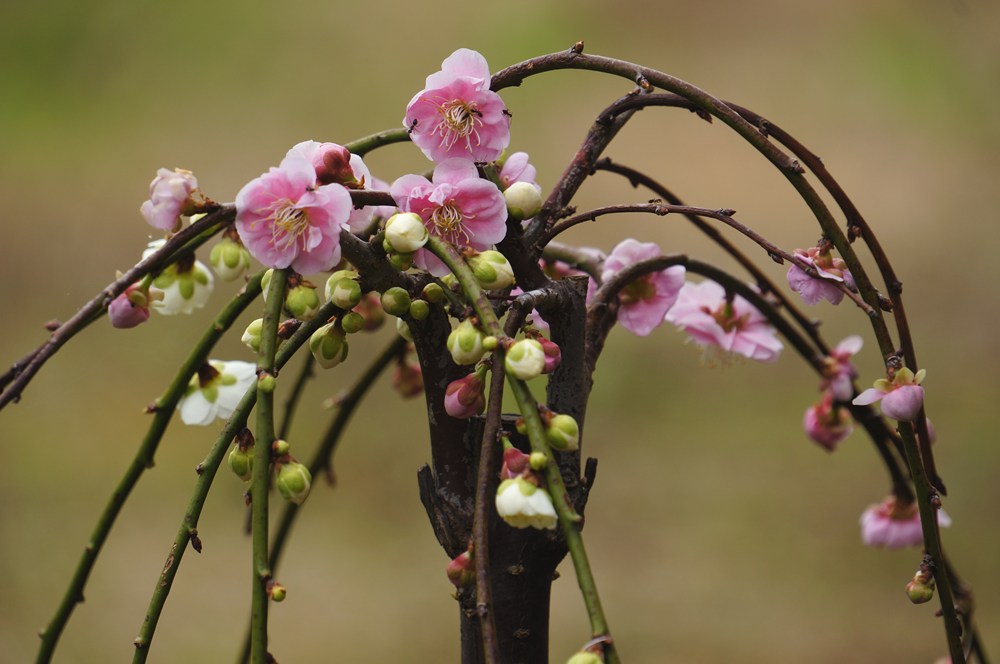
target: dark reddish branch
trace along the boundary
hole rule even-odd
[[[847,236],[852,243],[855,237],[862,237],[872,254],[888,292],[890,305],[899,338],[900,348],[906,366],[915,372],[919,369],[902,295],[902,285],[885,251],[871,227],[838,182],[827,170],[821,158],[783,129],[752,110],[731,102],[723,102],[765,135],[771,137],[791,151],[817,178],[834,199],[846,218]],[[681,108],[696,112],[699,116],[710,120],[698,106],[688,99],[672,93],[656,93],[619,99],[603,112],[598,121],[612,122],[619,116],[628,117],[647,106],[657,106]],[[915,423],[921,458],[931,482],[942,495],[947,495],[946,487],[936,469],[936,463],[931,450],[926,418],[922,408]]]
[[[619,294],[624,287],[637,278],[678,265],[684,266],[687,271],[704,276],[719,284],[727,291],[744,298],[772,324],[814,370],[822,376],[825,367],[824,353],[818,351],[786,320],[775,306],[750,286],[719,268],[683,255],[673,255],[644,260],[627,267],[606,281],[598,290],[588,308],[587,325],[587,350],[588,372],[593,372],[608,334],[616,321]],[[856,418],[868,432],[890,474],[893,490],[902,497],[913,497],[907,478],[887,446],[890,442],[898,445],[898,441],[882,418],[874,413],[871,407],[846,404]]]
[[[26,364],[16,364],[3,376],[8,388],[0,396],[0,410],[12,401],[18,401],[24,388],[45,363],[64,344],[105,311],[112,300],[125,291],[127,287],[149,274],[162,270],[167,265],[180,257],[184,245],[208,229],[232,220],[236,212],[232,205],[222,205],[212,210],[204,217],[171,237],[160,249],[141,261],[119,278],[112,282],[54,331],[46,342],[24,359],[30,358]]]
[[[818,322],[806,316],[785,293],[783,289],[777,287],[759,267],[724,236],[718,229],[694,214],[684,213],[684,217],[707,236],[742,266],[753,277],[762,293],[773,295],[790,314],[822,353],[829,354],[829,347],[818,331]],[[669,204],[681,206],[686,204],[670,190],[652,178],[639,171],[614,162],[609,158],[605,158],[595,163],[595,170],[602,170],[618,174],[627,178],[634,187],[644,186]]]

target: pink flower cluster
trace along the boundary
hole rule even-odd
[[[839,443],[851,433],[853,429],[851,414],[841,403],[849,401],[854,393],[853,381],[858,375],[850,359],[862,348],[863,341],[860,336],[853,335],[841,341],[826,358],[820,387],[822,396],[819,402],[807,409],[803,419],[803,426],[808,437],[828,451],[833,451]]]
[[[479,162],[489,162],[497,159],[510,142],[510,117],[501,98],[489,89],[491,76],[487,62],[479,52],[464,48],[456,51],[443,61],[441,70],[427,77],[424,88],[413,97],[407,107],[403,125],[410,131],[411,141],[420,148],[428,158],[436,162],[457,157]]]
[[[646,336],[664,322],[664,317],[678,299],[678,295],[685,283],[685,270],[683,266],[674,266],[664,270],[648,274],[631,281],[619,294],[618,322],[626,329],[639,336]],[[601,279],[604,283],[629,266],[662,255],[659,247],[654,243],[644,243],[628,238],[619,243],[606,258],[602,267]]]
[[[197,209],[196,196],[200,194],[197,180],[191,172],[183,169],[169,170],[161,167],[150,184],[150,199],[142,204],[140,211],[149,224],[159,229],[170,231],[177,227],[180,222],[180,216],[193,214]]]
[[[706,280],[699,283],[686,282],[680,290],[677,301],[666,315],[666,320],[687,332],[696,343],[707,348],[712,348],[764,362],[772,362],[776,360],[783,346],[765,316],[739,295],[728,296],[724,288],[715,282]]]
[[[788,269],[787,278],[790,288],[801,296],[806,303],[813,305],[824,299],[835,305],[842,301],[844,294],[837,284],[842,283],[854,290],[855,285],[851,274],[843,260],[832,256],[830,244],[824,241],[818,246],[804,250],[796,248],[794,255],[816,270],[820,278],[812,277],[794,263]]]
[[[307,141],[292,148],[279,165],[244,186],[238,194],[236,201],[236,227],[242,241],[252,255],[267,267],[282,269],[291,267],[301,274],[311,274],[333,268],[340,260],[340,231],[350,220],[353,208],[349,192],[341,183],[320,184],[318,172],[328,176],[324,154],[332,150],[338,152],[338,146]],[[365,168],[361,179],[368,173]]]
[[[456,158],[443,161],[435,167],[431,181],[420,175],[411,174],[400,177],[392,184],[390,191],[400,210],[419,215],[430,233],[456,246],[484,250],[503,239],[506,233],[507,208],[502,194],[495,184],[479,177],[475,164],[469,160]],[[437,277],[448,273],[447,267],[426,249],[416,251],[414,263]]]

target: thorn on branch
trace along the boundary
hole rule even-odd
[[[577,55],[583,53],[584,49],[584,40],[580,40],[573,45],[570,50],[572,54]]]
[[[44,329],[50,332],[53,332],[59,329],[63,324],[57,319],[51,319],[43,324]]]
[[[806,172],[804,168],[797,159],[792,159],[787,166],[787,167],[790,172],[798,174],[803,174]]]
[[[693,108],[689,110],[696,115],[696,116],[710,124],[714,123],[713,122],[713,116],[705,110],[698,108]]]
[[[889,289],[892,294],[897,295],[901,294],[903,289],[903,285],[901,281],[895,280],[889,284]]]
[[[717,213],[723,216],[731,217],[736,214],[736,209],[725,208],[717,209]]]
[[[635,83],[644,91],[647,92],[651,92],[655,89],[645,76],[641,72],[636,75]]]
[[[764,118],[760,118],[757,123],[757,128],[760,133],[766,137],[770,137],[770,122]]]
[[[784,258],[780,255],[774,252],[768,252],[768,255],[771,260],[780,265],[784,265]]]
[[[856,239],[862,237],[863,233],[862,229],[859,225],[855,224],[848,225],[847,232],[849,240],[852,242]]]
[[[200,554],[202,551],[202,542],[199,537],[196,529],[191,529],[189,532],[189,540],[193,549]]]
[[[880,293],[878,295],[879,308],[883,311],[887,312],[891,312],[895,309],[891,299]]]

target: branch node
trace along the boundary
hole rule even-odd
[[[573,55],[578,55],[584,52],[584,44],[585,44],[584,40],[577,41],[571,48],[570,51]]]

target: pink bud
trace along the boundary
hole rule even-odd
[[[503,464],[500,475],[501,480],[514,478],[520,476],[529,468],[530,462],[530,455],[524,453],[514,447],[509,447],[504,450],[503,459]]]
[[[138,284],[132,284],[109,304],[108,309],[109,320],[114,327],[124,329],[135,327],[147,321],[150,315],[147,293],[138,289]]]
[[[467,419],[483,412],[485,408],[484,384],[475,372],[449,384],[446,389],[445,402],[445,410],[451,416],[458,419]]]
[[[322,143],[313,157],[313,164],[316,170],[317,180],[323,184],[336,183],[344,185],[359,184],[350,163],[351,153],[344,147],[334,143]]]
[[[831,452],[836,448],[837,444],[847,437],[853,430],[850,414],[846,409],[838,406],[833,403],[834,394],[826,392],[822,400],[806,410],[803,420],[803,426],[809,438],[827,450]]]
[[[542,372],[544,374],[552,373],[559,365],[561,361],[561,351],[558,345],[551,341],[543,337],[536,338],[541,345],[545,356],[545,363]]]
[[[446,568],[447,575],[452,584],[458,589],[471,585],[475,580],[475,571],[473,559],[469,551],[465,551],[450,561]]]
[[[422,393],[423,389],[423,385],[422,372],[419,364],[408,361],[400,361],[396,366],[392,381],[394,387],[400,394],[404,398],[412,398]]]
[[[914,421],[923,405],[924,391],[920,385],[904,385],[893,390],[885,395],[881,401],[881,409],[886,416],[899,421]]]

